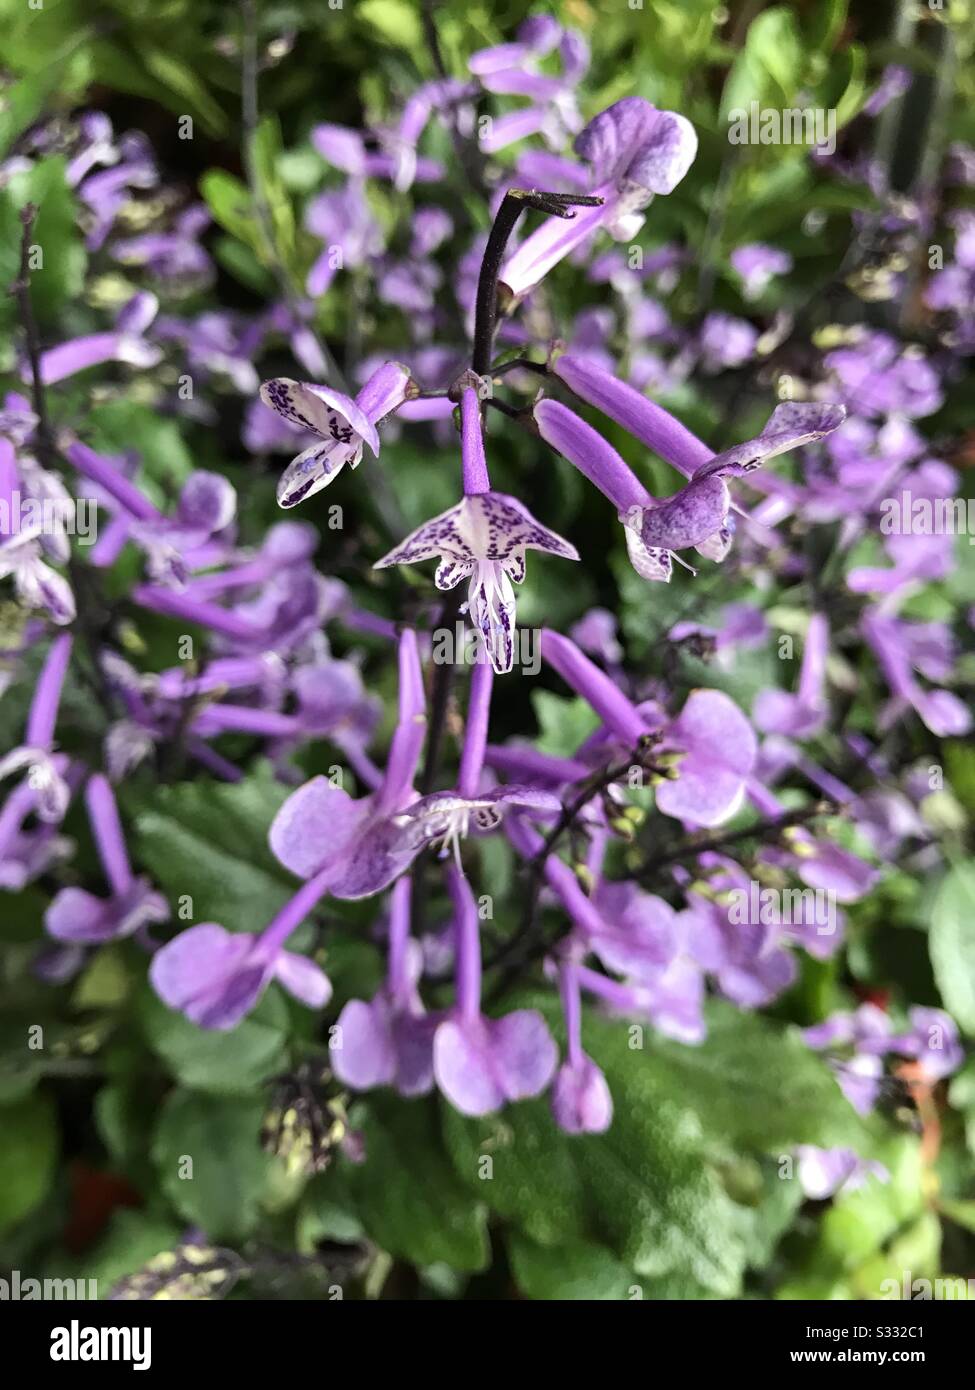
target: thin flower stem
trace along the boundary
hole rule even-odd
[[[595,196],[558,194],[534,190],[515,189],[506,193],[494,221],[483,256],[477,288],[472,368],[480,377],[489,373],[493,351],[498,305],[498,280],[507,245],[519,217],[528,206],[552,215],[568,219],[574,218],[574,206],[599,206],[604,200]]]

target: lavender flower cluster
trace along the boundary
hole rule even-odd
[[[67,530],[4,526],[0,563],[26,616],[5,657],[3,683],[13,685],[42,658],[21,745],[0,759],[0,778],[16,778],[0,810],[0,886],[11,892],[59,874],[72,850],[60,828],[74,798],[82,798],[108,892],[60,886],[44,915],[50,943],[36,966],[51,981],[72,978],[96,946],[133,936],[148,952],[150,982],[163,1002],[203,1029],[234,1029],[274,982],[311,1010],[326,1010],[333,988],[319,961],[288,946],[322,901],[374,899],[386,948],[386,980],[374,998],[346,1001],[331,1030],[331,1067],[345,1087],[420,1096],[436,1088],[466,1116],[548,1092],[557,1123],[570,1134],[607,1129],[614,1098],[585,1045],[582,1000],[692,1047],[704,1040],[709,993],[750,1011],[771,1004],[796,982],[800,957],[831,958],[844,940],[843,906],[863,901],[899,854],[931,868],[940,853],[924,810],[926,770],[891,760],[888,735],[915,718],[935,737],[966,735],[972,715],[953,687],[958,653],[949,622],[918,616],[914,598],[956,566],[952,535],[885,534],[865,563],[846,563],[875,534],[881,499],[950,499],[959,480],[918,429],[975,341],[973,212],[953,213],[954,256],[924,290],[940,336],[929,352],[859,324],[812,344],[794,315],[762,316],[767,286],[792,270],[791,254],[757,242],[733,248],[727,273],[753,311],[747,319],[711,310],[687,327],[665,302],[694,248],[667,241],[633,263],[625,251],[696,160],[697,134],[686,116],[625,96],[584,124],[577,96],[590,60],[581,34],[538,16],[512,42],[471,55],[468,76],[421,84],[392,125],[366,130],[323,123],[310,136],[329,183],[307,203],[304,229],[320,246],[303,285],[259,314],[175,312],[213,278],[206,208],[168,195],[144,138],[116,134],[102,113],[40,128],[0,173],[7,182],[52,148],[65,152],[92,259],[125,284],[112,327],[30,352],[0,414],[0,501],[12,519],[17,496],[96,505],[100,535],[86,554],[72,553]],[[543,668],[590,713],[589,732],[560,757],[525,739],[491,741],[496,682],[517,680],[517,597],[529,549],[568,565],[601,566],[491,481],[492,420],[506,432],[506,449],[545,446],[560,477],[582,475],[586,514],[614,509],[651,628],[661,584],[704,585],[718,571],[809,594],[796,689],[764,688],[746,710],[719,687],[677,692],[665,672],[649,681],[628,673],[616,614],[594,608],[569,632],[541,631]],[[432,584],[447,597],[394,621],[367,608],[316,554],[316,528],[284,518],[255,546],[241,542],[238,493],[221,473],[196,469],[167,503],[133,454],[105,455],[58,421],[57,391],[82,373],[108,366],[153,390],[161,408],[207,426],[222,398],[244,398],[243,446],[257,459],[291,454],[276,487],[281,509],[305,508],[348,467],[367,495],[404,430],[460,443],[456,502],[371,559],[376,571],[437,561]],[[269,849],[296,884],[293,896],[259,935],[236,932],[234,921],[195,923],[160,941],[170,904],[131,864],[114,788],[178,742],[191,768],[233,783],[245,772],[226,752],[225,735],[248,735],[285,784],[297,782],[295,756],[324,740],[341,750],[359,793],[322,774],[295,786],[268,828]],[[480,845],[502,836],[559,932],[545,940],[541,973],[561,997],[564,1048],[539,1009],[484,1006],[485,969],[524,961],[518,936],[484,962],[483,909],[490,883]],[[960,1065],[957,1029],[945,1013],[915,1008],[903,1029],[873,1003],[808,1030],[810,1047],[854,1050],[836,1072],[858,1110],[875,1104],[886,1056],[912,1060],[934,1082]],[[120,624],[92,627],[83,596],[131,547],[142,558],[126,602],[207,634],[203,663],[137,670]],[[759,433],[716,452],[651,396],[677,393],[688,379],[754,371],[780,395]],[[402,348],[363,359],[353,392],[320,339],[319,303],[350,277],[402,330]],[[456,770],[438,775],[444,716],[432,638],[461,613],[476,641]],[[673,622],[660,645],[697,648],[722,672],[770,640],[766,614],[752,603],[728,602],[717,625]],[[59,737],[61,690],[82,649],[114,713],[98,762],[67,751]],[[456,171],[424,153],[432,129],[450,136],[495,219],[489,235],[469,230],[437,193]],[[384,713],[356,654],[333,656],[330,632],[386,644],[399,676],[392,737],[377,741]],[[885,698],[870,730],[848,728],[839,710],[851,697],[850,651],[864,643]],[[847,1151],[803,1153],[806,1188],[820,1197],[868,1172]],[[625,873],[627,846],[668,819],[678,825],[680,852]],[[556,321],[546,284],[571,274],[600,298],[569,322]],[[812,889],[790,920],[769,920],[750,885]],[[416,901],[437,876],[450,910],[437,933],[416,930]],[[675,471],[674,491],[658,497],[626,459],[651,454]],[[391,191],[409,211],[406,245],[375,213],[372,190]],[[288,351],[309,380],[259,377],[253,363]],[[172,396],[174,367],[205,387],[201,399]],[[428,1003],[446,963],[455,985],[448,1007]],[[840,905],[826,923],[809,906],[817,893]],[[452,242],[461,247],[450,282],[443,265]],[[540,212],[540,224],[522,236],[515,223]],[[745,434],[730,411],[723,437]],[[744,815],[746,836],[720,831]]]

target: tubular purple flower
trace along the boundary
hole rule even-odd
[[[162,351],[142,336],[151,323],[158,309],[158,299],[148,292],[140,292],[124,305],[119,315],[115,332],[90,335],[67,342],[41,353],[40,362],[41,378],[45,385],[52,385],[83,370],[110,361],[117,361],[139,367],[154,367],[162,358]],[[30,379],[29,368],[25,368],[21,375],[25,381]]]
[[[552,1091],[552,1110],[557,1123],[567,1133],[601,1133],[606,1131],[612,1122],[613,1110],[612,1098],[604,1075],[599,1067],[583,1050],[581,1038],[581,1004],[578,968],[574,963],[566,962],[559,966],[559,985],[567,1036],[567,1057],[554,1079]]]
[[[217,923],[204,923],[184,931],[154,954],[149,973],[153,987],[163,1002],[203,1028],[225,1031],[234,1028],[257,1003],[273,978],[310,1008],[323,1008],[332,994],[329,980],[314,962],[283,949],[286,941],[329,890],[330,873],[325,870],[307,881],[260,935],[228,932]]]
[[[627,384],[585,358],[566,353],[553,362],[552,370],[580,398],[612,419],[688,478],[714,457],[713,451],[667,411]]]
[[[480,402],[476,388],[467,385],[462,391],[460,404],[461,422],[461,445],[463,485],[465,496],[484,494],[491,489],[485,454]]]
[[[63,684],[70,659],[73,641],[71,634],[60,634],[53,642],[41,670],[29,708],[24,744],[0,758],[0,780],[27,767],[29,771],[27,783],[36,796],[35,810],[39,818],[49,824],[57,824],[63,819],[70,799],[71,791],[63,775],[64,769],[59,758],[53,756],[55,731]]]
[[[399,687],[397,724],[393,735],[386,771],[377,801],[377,812],[388,815],[400,807],[411,791],[426,731],[426,705],[421,667],[415,631],[405,628],[400,637],[398,652]]]
[[[392,887],[388,917],[388,961],[386,983],[370,1002],[352,998],[340,1013],[331,1050],[332,1067],[339,1080],[359,1091],[382,1085],[392,1085],[401,1095],[412,1096],[427,1094],[434,1084],[432,1047],[438,1017],[426,1015],[415,984],[420,965],[418,949],[410,937],[411,878],[405,874]]]
[[[620,515],[625,514],[635,507],[640,508],[652,505],[653,498],[621,457],[599,433],[568,408],[552,399],[544,398],[535,404],[533,414],[542,438],[561,453],[610,500]]]
[[[635,748],[647,732],[646,724],[634,706],[607,675],[583,654],[576,645],[567,638],[547,628],[542,631],[541,647],[543,659],[595,710],[606,725],[626,747]]]
[[[820,731],[826,720],[827,711],[824,690],[829,644],[829,622],[823,613],[812,613],[808,624],[797,691],[795,695],[784,691],[771,689],[760,692],[755,702],[754,717],[756,724],[765,732],[803,738],[811,737]]]
[[[132,590],[132,599],[138,605],[167,616],[179,618],[208,628],[234,641],[252,642],[267,635],[261,627],[235,613],[203,599],[194,598],[191,594],[139,583]]]
[[[116,801],[107,779],[101,774],[92,774],[85,789],[86,808],[93,836],[102,866],[113,893],[120,897],[129,892],[134,881]]]
[[[131,516],[147,521],[157,521],[162,519],[162,515],[137,486],[132,483],[109,461],[76,439],[67,445],[64,452],[68,460],[85,476],[108,492]]]
[[[557,1063],[557,1049],[542,1016],[533,1010],[517,1010],[497,1020],[486,1018],[480,1013],[481,963],[477,907],[470,885],[458,866],[448,866],[448,886],[454,910],[456,1006],[436,1030],[433,1047],[434,1073],[440,1089],[456,1108],[467,1115],[486,1115],[506,1102],[538,1095],[549,1084]]]
[[[472,674],[464,741],[460,764],[458,788],[461,797],[470,799],[477,796],[485,757],[493,682],[493,670],[487,662],[475,663]]]
[[[26,731],[26,742],[29,747],[49,752],[53,749],[55,729],[62,690],[72,651],[73,639],[70,634],[60,634],[52,643],[39,677],[30,706]]]

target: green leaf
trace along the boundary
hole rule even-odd
[[[0,1148],[0,1233],[8,1230],[32,1212],[45,1198],[53,1180],[58,1148],[58,1133],[54,1105],[48,1095],[38,1092],[9,1105],[0,1107],[0,1132],[4,1136]]]
[[[295,886],[267,849],[267,835],[271,820],[288,793],[265,772],[258,772],[233,785],[200,780],[158,790],[153,809],[136,817],[140,859],[175,907],[182,899],[192,916],[181,915],[180,921],[216,921],[230,930],[256,932],[265,927],[295,891]]]
[[[452,1170],[438,1132],[435,1101],[421,1102],[384,1096],[370,1101],[362,1128],[367,1158],[360,1164],[345,1163],[337,1177],[350,1194],[357,1216],[368,1235],[384,1250],[421,1266],[443,1262],[459,1270],[480,1270],[488,1264],[486,1209]],[[324,1180],[323,1191],[328,1196],[330,1175]]]
[[[537,742],[539,750],[553,756],[570,757],[574,755],[579,746],[599,725],[598,717],[587,703],[580,698],[567,699],[543,690],[532,690],[531,695],[532,706],[541,732]]]
[[[200,1029],[181,1014],[169,1009],[146,984],[140,998],[140,1018],[149,1045],[164,1061],[176,1079],[199,1090],[224,1094],[251,1094],[263,1082],[281,1071],[287,1055],[288,1009],[279,991],[272,987],[249,1016],[233,1029],[226,1031]]]
[[[258,1143],[264,1105],[259,1098],[216,1097],[183,1090],[173,1092],[164,1103],[152,1145],[152,1157],[164,1192],[180,1217],[201,1227],[210,1239],[243,1239],[255,1229],[260,1215],[260,1203],[269,1164]]]
[[[447,1148],[457,1173],[499,1215],[517,1226],[534,1242],[552,1247],[589,1233],[587,1194],[570,1141],[555,1128],[546,1100],[519,1103],[502,1115],[473,1120],[464,1117],[448,1105],[443,1106],[443,1128]]]
[[[361,0],[356,9],[357,16],[364,19],[373,26],[388,40],[395,45],[414,52],[422,46],[423,34],[419,19],[414,8],[403,0]]]
[[[121,453],[133,449],[140,454],[139,484],[158,504],[165,504],[167,497],[173,496],[195,466],[178,424],[149,407],[129,400],[114,400],[95,405],[88,410],[85,421],[85,437],[94,449],[107,453]]]
[[[146,70],[157,79],[175,101],[171,100],[170,105],[175,109],[183,102],[190,108],[190,112],[199,116],[211,135],[220,136],[227,131],[227,120],[221,107],[210,95],[203,83],[186,63],[166,50],[142,46],[138,55]]]
[[[81,295],[87,259],[79,228],[77,207],[74,195],[65,182],[65,160],[61,155],[40,160],[28,170],[11,175],[0,196],[0,280],[6,288],[19,273],[21,234],[19,210],[31,202],[38,210],[31,235],[32,244],[39,249],[43,262],[30,271],[30,291],[34,313],[43,324],[62,312],[67,303]],[[13,313],[13,300],[6,296],[2,302],[4,314]]]
[[[203,174],[200,181],[201,192],[216,222],[232,235],[255,250],[260,246],[259,227],[248,188],[241,180],[223,170],[213,169]]]
[[[975,1200],[951,1200],[943,1199],[938,1202],[938,1210],[951,1221],[969,1231],[975,1233]]]
[[[744,1244],[736,1225],[735,1208],[706,1156],[700,1123],[647,1055],[629,1051],[626,1028],[595,1018],[586,1019],[586,1048],[605,1071],[614,1097],[615,1121],[604,1135],[568,1136],[557,1129],[547,1100],[519,1103],[499,1117],[471,1120],[445,1109],[445,1135],[457,1172],[480,1192],[487,1203],[538,1245],[559,1246],[582,1239],[606,1245],[635,1274],[649,1278],[683,1275],[710,1292],[732,1297],[738,1292],[745,1261]]]
[[[508,1250],[514,1277],[520,1289],[527,1297],[538,1300],[564,1300],[597,1301],[629,1299],[633,1296],[631,1289],[640,1287],[632,1272],[607,1249],[593,1243],[579,1242],[553,1247],[540,1246],[516,1232],[509,1235]]]
[[[945,1007],[966,1033],[975,1034],[975,861],[970,860],[956,865],[950,869],[939,887],[931,912],[929,946],[933,970]]]
[[[708,1036],[700,1046],[689,1047],[658,1038],[653,1039],[654,1066],[663,1068],[675,1093],[694,1109],[707,1129],[731,1143],[775,1155],[800,1143],[860,1147],[871,1142],[866,1127],[842,1093],[829,1066],[801,1040],[797,1032],[717,1002],[708,1009]]]

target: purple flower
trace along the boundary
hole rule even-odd
[[[198,471],[189,475],[183,486],[172,518],[132,519],[128,528],[131,539],[146,553],[148,574],[157,582],[178,586],[185,584],[193,564],[194,552],[200,551],[208,542],[226,532],[235,519],[237,507],[236,491],[227,479],[216,473]]]
[[[730,262],[732,267],[742,279],[744,296],[749,300],[759,298],[773,277],[788,273],[793,267],[793,258],[785,251],[760,243],[750,243],[737,248],[731,253]]]
[[[526,294],[552,267],[605,226],[616,239],[630,240],[644,222],[641,213],[655,194],[669,194],[685,176],[697,152],[697,137],[688,119],[673,112],[660,111],[641,97],[626,97],[596,116],[576,137],[574,149],[591,167],[590,190],[605,201],[601,206],[583,209],[573,219],[548,218],[535,232],[528,236],[504,263],[500,279],[515,298]]]
[[[863,1186],[872,1176],[882,1182],[889,1181],[890,1174],[883,1164],[873,1160],[863,1160],[854,1150],[842,1148],[824,1149],[809,1145],[799,1145],[796,1150],[799,1181],[806,1196],[813,1200],[825,1200],[841,1190],[853,1191]]]
[[[845,1060],[832,1059],[838,1082],[846,1097],[860,1114],[867,1114],[872,1110],[880,1093],[884,1070],[882,1056],[891,1050],[892,1026],[889,1017],[873,1004],[863,1004],[854,1013],[844,1012],[836,1013],[819,1024],[804,1030],[803,1037],[808,1045],[816,1050],[851,1048],[853,1053]]]
[[[84,370],[113,360],[137,367],[152,367],[162,359],[161,350],[146,340],[145,334],[158,312],[158,301],[153,294],[144,291],[136,294],[124,305],[118,315],[115,332],[90,335],[66,342],[41,354],[40,363],[41,376],[44,384],[51,385]],[[29,368],[25,366],[21,374],[25,381],[30,379]]]
[[[584,359],[563,356],[554,369],[583,399],[600,408],[690,477],[688,485],[670,498],[654,500],[612,447],[596,431],[561,404],[544,398],[534,406],[534,415],[542,437],[561,452],[611,500],[625,526],[628,554],[639,575],[647,579],[669,581],[675,552],[692,546],[711,560],[723,560],[732,541],[728,521],[732,501],[726,478],[746,475],[772,457],[824,437],[844,420],[842,406],[779,404],[759,436],[714,456],[669,415],[632,389]]]
[[[231,933],[217,923],[203,923],[185,931],[158,950],[152,960],[149,973],[153,988],[165,1004],[202,1028],[224,1031],[234,1028],[258,1002],[272,979],[309,1008],[323,1008],[331,996],[331,982],[313,961],[284,949],[284,943],[329,889],[324,875],[318,875],[303,885],[261,934]]]
[[[111,896],[104,900],[76,887],[63,888],[54,898],[45,914],[45,928],[49,934],[60,941],[77,944],[96,945],[133,935],[151,924],[167,921],[170,914],[165,898],[150,888],[148,880],[134,877],[129,862],[116,803],[107,780],[99,774],[90,777],[85,794],[89,822],[102,866],[111,888]]]
[[[644,717],[609,677],[585,657],[571,641],[545,628],[542,635],[542,656],[599,715],[612,735],[624,749],[634,750],[651,731],[657,736],[660,754],[676,754],[676,779],[661,782],[656,789],[657,808],[664,813],[698,826],[714,826],[733,816],[742,804],[747,781],[755,762],[757,747],[752,726],[730,698],[718,690],[698,690],[691,693],[678,717],[668,723]]]
[[[361,461],[364,443],[378,456],[379,440],[376,425],[414,393],[408,370],[395,363],[386,363],[367,381],[354,400],[328,387],[278,378],[261,385],[261,399],[280,415],[299,428],[310,431],[316,441],[293,460],[280,479],[277,493],[279,506],[289,508],[315,494],[331,482],[346,464],[355,469]]]
[[[618,641],[616,617],[608,610],[600,608],[592,608],[570,629],[569,636],[581,649],[598,658],[607,666],[617,665],[623,658],[623,649]]]
[[[863,636],[876,657],[894,698],[891,714],[895,717],[903,708],[912,706],[931,732],[941,737],[962,735],[970,729],[972,721],[971,713],[958,697],[946,690],[925,690],[914,676],[914,661],[908,625],[892,617],[883,615],[879,609],[866,611],[861,621]]]
[[[910,1030],[889,1038],[889,1049],[916,1058],[925,1076],[932,1082],[940,1080],[956,1071],[964,1063],[965,1053],[959,1039],[958,1029],[953,1020],[941,1010],[915,1006],[909,1010]]]
[[[306,229],[325,243],[322,252],[310,270],[307,282],[307,293],[317,298],[327,292],[338,270],[358,268],[382,252],[384,244],[382,231],[372,214],[362,184],[351,179],[343,188],[330,190],[318,196],[308,207],[305,217]]]
[[[122,264],[142,266],[161,279],[171,282],[193,283],[209,279],[213,271],[213,264],[208,254],[198,242],[198,238],[211,222],[209,210],[201,203],[186,208],[175,217],[170,231],[152,231],[116,241],[113,246],[113,257]]]
[[[481,963],[477,906],[469,884],[460,869],[452,864],[447,871],[454,916],[456,975],[456,1005],[436,1029],[433,1048],[434,1073],[440,1089],[455,1108],[468,1115],[484,1115],[500,1108],[507,1102],[539,1095],[551,1081],[558,1059],[557,1048],[543,1018],[536,1010],[520,1009],[496,1020],[485,1017],[480,1010]]]
[[[70,660],[73,638],[68,634],[62,634],[52,642],[39,676],[29,710],[24,744],[0,758],[0,780],[27,767],[28,771],[27,784],[35,796],[35,810],[40,820],[53,825],[62,821],[70,799],[70,790],[62,774],[62,766],[54,756],[54,735],[63,684]]]
[[[72,622],[76,615],[74,595],[68,582],[42,558],[46,538],[42,536],[40,524],[21,526],[19,510],[21,501],[20,483],[13,442],[0,435],[0,578],[12,577],[19,600],[27,607],[45,611],[54,623],[62,626]]]
[[[746,320],[725,313],[711,312],[705,318],[700,328],[699,344],[705,365],[712,373],[724,368],[740,367],[752,359],[759,336],[758,331]]]
[[[426,1014],[415,986],[422,966],[420,949],[409,935],[411,880],[404,876],[392,888],[389,916],[387,982],[371,1001],[349,1000],[339,1016],[330,1049],[333,1071],[342,1083],[360,1091],[387,1084],[406,1096],[425,1095],[433,1086],[433,1037],[440,1018]]]
[[[757,726],[767,733],[784,734],[803,739],[814,736],[823,728],[827,713],[824,691],[829,642],[829,626],[827,618],[822,613],[812,613],[808,625],[797,694],[792,695],[780,690],[764,690],[758,694],[752,716]]]
[[[414,820],[405,828],[401,814],[417,799],[412,785],[426,729],[425,702],[415,635],[409,628],[401,635],[399,650],[399,716],[383,781],[374,793],[357,801],[319,775],[291,795],[276,815],[269,833],[270,848],[283,865],[301,878],[322,877],[334,897],[363,898],[381,891],[410,866],[425,841]]]
[[[447,590],[468,579],[468,609],[496,673],[510,672],[514,663],[515,599],[512,582],[520,584],[525,576],[525,550],[531,548],[576,561],[579,557],[574,547],[540,524],[517,499],[491,490],[484,455],[477,392],[468,386],[461,397],[465,496],[456,506],[427,522],[375,564],[375,568],[415,563],[437,556],[440,560],[434,580],[438,589]]]
[[[578,967],[566,961],[560,968],[560,989],[567,1034],[567,1057],[557,1072],[552,1088],[552,1110],[559,1127],[568,1133],[603,1133],[612,1123],[613,1109],[612,1097],[605,1077],[598,1065],[581,1049],[581,1009]]]

